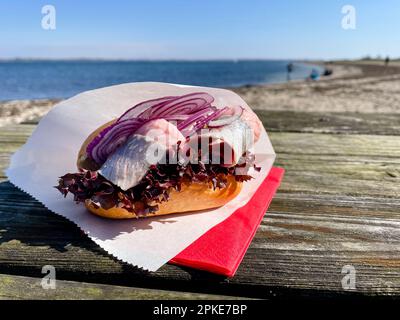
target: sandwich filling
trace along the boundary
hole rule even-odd
[[[59,179],[59,183],[57,189],[65,196],[69,193],[73,193],[75,202],[84,202],[90,199],[94,206],[109,209],[115,207],[123,208],[138,215],[146,215],[156,212],[160,203],[169,199],[169,194],[173,188],[180,192],[182,184],[197,182],[208,183],[213,189],[226,187],[227,179],[228,174],[234,176],[237,181],[243,182],[252,178],[251,176],[242,172],[238,176],[235,172],[239,169],[242,169],[252,164],[254,169],[258,171],[261,168],[254,166],[254,156],[248,156],[242,163],[232,167],[225,167],[218,165],[200,163],[183,165],[177,164],[162,164],[152,165],[138,184],[128,190],[124,190],[108,180],[97,171],[82,170],[80,173],[70,173],[63,176]]]
[[[243,182],[252,178],[251,170],[260,171],[255,162],[255,156],[249,151],[258,137],[260,123],[256,116],[241,108],[228,108],[218,109],[212,106],[213,98],[205,93],[195,93],[177,97],[167,97],[143,102],[130,109],[115,122],[104,129],[89,143],[86,151],[84,164],[77,173],[69,173],[59,178],[57,189],[65,196],[69,193],[73,194],[75,202],[85,202],[89,199],[95,207],[106,209],[116,207],[125,209],[139,216],[157,212],[159,204],[168,200],[171,190],[180,191],[183,184],[204,183],[214,189],[227,187],[227,177],[232,176],[238,181]]]

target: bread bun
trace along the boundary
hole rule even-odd
[[[158,204],[159,210],[146,216],[154,216],[195,211],[213,209],[224,205],[237,196],[241,190],[242,186],[242,182],[236,181],[235,176],[226,176],[227,183],[225,188],[219,188],[213,189],[211,183],[206,182],[182,183],[181,191],[171,190],[169,200]],[[138,215],[123,208],[115,207],[108,209],[95,206],[88,198],[85,202],[86,208],[94,214],[102,217],[114,219],[125,219],[143,217],[143,215]],[[97,170],[96,164],[87,157],[86,149],[89,144],[103,129],[117,120],[114,120],[107,123],[96,130],[85,140],[79,152],[77,163],[78,169],[82,168],[88,170]],[[140,208],[143,204],[136,201],[135,206]]]

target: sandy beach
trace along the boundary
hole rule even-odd
[[[376,63],[372,62],[368,63],[361,62],[341,62],[325,65],[333,70],[333,76],[319,81],[300,81],[288,83],[262,86],[251,86],[238,88],[234,90],[242,96],[247,103],[255,109],[270,110],[302,111],[307,112],[348,112],[371,113],[400,113],[400,64],[396,63],[386,67],[380,62]]]
[[[32,121],[35,122],[47,113],[51,108],[55,104],[61,100],[54,99],[43,99],[41,100],[16,100],[6,101],[0,102],[0,127],[8,125]]]
[[[342,61],[323,65],[333,70],[332,76],[323,77],[318,81],[295,81],[287,83],[262,85],[250,85],[232,89],[242,96],[252,108],[262,110],[278,110],[312,112],[347,112],[370,113],[400,113],[400,63],[394,61],[386,68],[381,61],[361,61],[353,62]],[[0,102],[0,126],[25,122],[35,122],[48,112],[54,104],[61,100],[53,99],[43,100],[16,100]]]

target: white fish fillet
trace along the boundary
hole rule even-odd
[[[134,134],[120,147],[110,156],[102,166],[99,171],[101,175],[114,184],[118,186],[123,190],[127,190],[137,185],[145,175],[149,168],[165,156],[166,152],[166,148],[152,139],[150,137],[138,134]]]
[[[238,119],[230,124],[219,128],[214,128],[201,131],[200,135],[203,143],[207,143],[208,138],[212,138],[211,147],[212,145],[212,157],[211,162],[214,164],[219,164],[227,166],[231,166],[236,165],[244,153],[254,146],[254,136],[252,128],[245,121]],[[221,151],[219,147],[223,143],[223,155],[224,159],[220,162],[216,162],[221,156]]]

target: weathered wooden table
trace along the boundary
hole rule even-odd
[[[2,172],[0,187],[0,298],[222,298],[220,296],[262,298],[297,296],[400,295],[400,115],[323,114],[280,112],[258,112],[269,132],[278,157],[275,165],[286,168],[286,176],[261,225],[235,277],[231,279],[168,264],[155,273],[148,273],[115,260],[85,236],[70,222],[49,212],[39,203],[10,184]],[[0,128],[0,171],[6,168],[11,154],[23,144],[34,128],[34,123]],[[40,284],[41,270],[44,265],[55,265],[58,282],[57,290],[43,290]],[[355,289],[342,289],[342,267],[352,265],[356,270]]]

